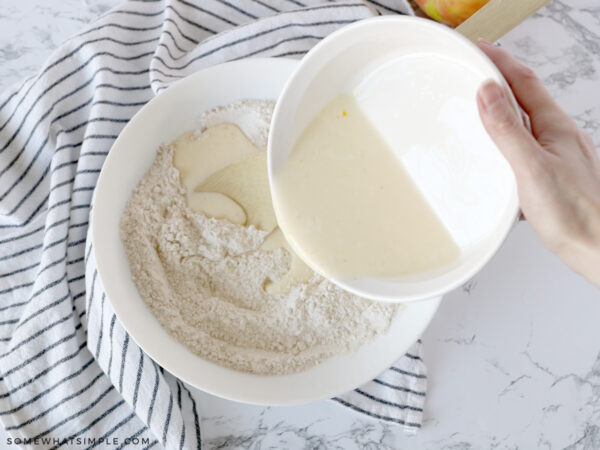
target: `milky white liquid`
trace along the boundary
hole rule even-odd
[[[478,87],[486,80],[486,76],[470,66],[438,54],[417,53],[390,60],[363,78],[352,92],[360,108],[402,164],[461,249],[466,250],[486,239],[502,220],[513,193],[506,186],[514,185],[514,177],[510,168],[483,127],[477,108],[476,98]]]
[[[278,219],[292,245],[323,273],[329,277],[351,279],[366,277],[396,277],[425,271],[449,264],[459,258],[460,251],[456,244],[395,155],[358,106],[352,95],[344,94],[336,98],[318,114],[303,132],[286,163],[274,177],[275,191],[278,198]]]

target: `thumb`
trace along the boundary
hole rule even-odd
[[[539,153],[540,146],[523,124],[522,120],[509,101],[502,87],[494,81],[488,81],[479,90],[477,99],[480,115],[485,128],[492,139],[517,174],[527,167]]]

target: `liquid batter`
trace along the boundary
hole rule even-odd
[[[293,246],[327,276],[336,278],[353,279],[365,277],[388,278],[417,273],[444,266],[458,259],[460,250],[400,162],[360,109],[352,96],[344,94],[336,98],[319,113],[303,132],[286,163],[275,176],[275,191],[279,199],[278,219]]]
[[[172,144],[175,148],[173,165],[179,170],[182,183],[187,190],[191,191],[211,174],[226,167],[231,164],[242,160],[249,156],[262,151],[250,141],[238,126],[228,123],[223,123],[208,128],[198,136],[193,132],[187,132],[178,137]]]

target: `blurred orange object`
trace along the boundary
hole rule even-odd
[[[416,2],[425,13],[432,18],[438,21],[454,27],[458,26],[486,4],[490,0],[416,0]]]

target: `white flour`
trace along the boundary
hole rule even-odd
[[[200,121],[200,130],[222,123],[232,123],[238,126],[257,147],[266,148],[269,129],[272,114],[275,102],[263,100],[243,100],[228,105],[215,108],[202,114]]]
[[[178,172],[173,166],[173,147],[160,148],[153,166],[140,182],[128,204],[121,219],[121,236],[126,249],[134,281],[142,297],[162,325],[178,340],[199,356],[221,365],[243,371],[261,374],[282,374],[298,372],[313,366],[332,356],[354,351],[388,329],[399,308],[393,305],[369,301],[347,293],[316,274],[309,283],[296,286],[286,295],[269,295],[262,289],[266,279],[276,280],[289,270],[291,256],[283,249],[267,252],[259,249],[267,233],[256,229],[209,218],[188,208]],[[265,146],[272,107],[272,102],[244,101],[204,114],[200,129],[223,121],[237,124],[257,146]]]

